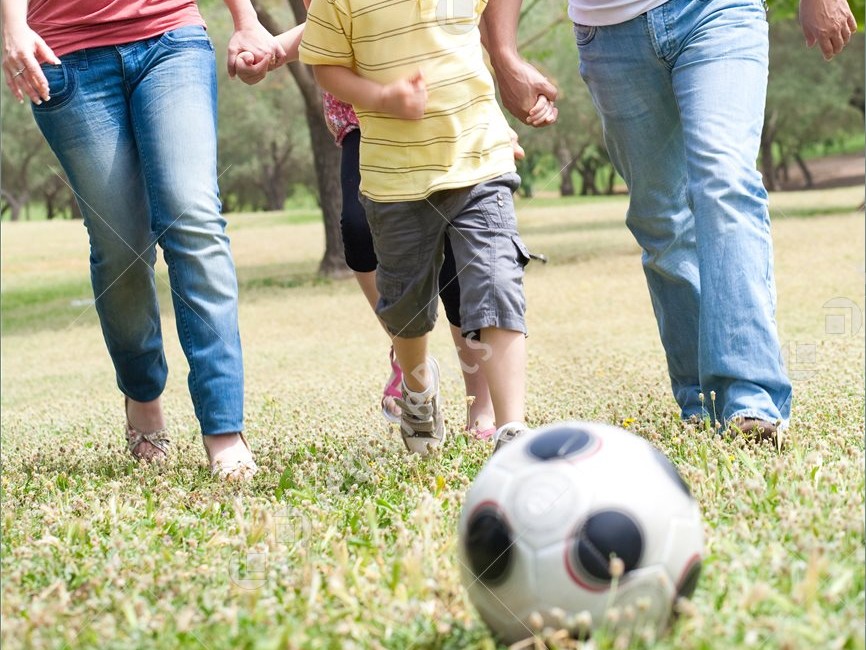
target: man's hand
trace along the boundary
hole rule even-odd
[[[828,61],[841,52],[857,29],[856,21],[846,0],[800,0],[799,20],[808,47],[812,47],[817,43],[821,49],[824,59]]]
[[[557,94],[557,88],[533,66],[519,57],[493,64],[497,83],[503,103],[508,111],[523,122],[537,127],[552,124],[556,121],[558,111],[554,104]]]

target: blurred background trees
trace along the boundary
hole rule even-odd
[[[228,79],[225,69],[225,48],[231,33],[231,19],[221,0],[201,0],[200,5],[217,49],[219,82],[219,170],[223,209],[227,212],[279,210],[294,206],[321,208],[327,248],[319,269],[324,275],[344,272],[339,231],[340,190],[339,153],[323,121],[320,95],[306,66],[296,63],[274,72],[254,88]],[[794,175],[802,188],[812,184],[808,161],[826,154],[864,150],[864,35],[859,32],[842,54],[827,64],[816,49],[806,49],[797,23],[795,0],[770,1],[771,41],[770,85],[759,166],[769,189],[791,188]],[[525,0],[519,38],[522,54],[546,72],[559,85],[559,123],[554,127],[535,131],[512,120],[528,156],[520,166],[524,194],[596,195],[625,190],[609,163],[599,124],[586,88],[579,77],[577,54],[564,0]],[[28,106],[16,103],[5,88],[0,105],[0,213],[3,219],[68,218],[79,216],[73,197],[52,154],[36,128]],[[303,0],[255,0],[263,25],[278,33],[304,19]],[[864,2],[856,0],[855,14],[862,18]]]

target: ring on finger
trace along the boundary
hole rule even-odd
[[[26,68],[22,68],[16,72],[13,76],[13,78],[16,78],[21,75],[26,71]]]

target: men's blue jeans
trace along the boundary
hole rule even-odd
[[[767,195],[756,167],[763,119],[768,70],[768,29],[762,0],[671,0],[645,14],[619,25],[596,27],[575,25],[581,72],[601,117],[610,157],[631,191],[626,223],[643,249],[643,265],[668,364],[673,391],[683,417],[709,415],[725,422],[736,417],[753,417],[788,424],[792,388],[784,370],[775,321],[776,301]]]
[[[62,65],[42,65],[49,82],[51,100],[32,107],[36,121],[64,169],[75,192],[89,236],[91,277],[103,334],[116,371],[119,390],[136,401],[151,401],[162,394],[167,376],[154,271],[157,242],[162,249],[167,264],[179,338],[190,367],[188,383],[195,410],[204,434],[232,433],[243,429],[243,369],[237,318],[237,279],[219,203],[216,163],[216,88],[215,59],[212,44],[203,28],[190,25],[150,39],[117,46],[81,50],[61,57]]]

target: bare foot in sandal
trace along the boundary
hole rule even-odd
[[[214,435],[203,435],[202,439],[207,455],[212,474],[228,481],[242,481],[251,478],[258,470],[248,443],[242,433],[229,433]]]
[[[161,461],[167,458],[169,440],[167,436],[160,398],[147,402],[138,402],[125,396],[126,426],[127,447],[134,458],[148,462]]]

